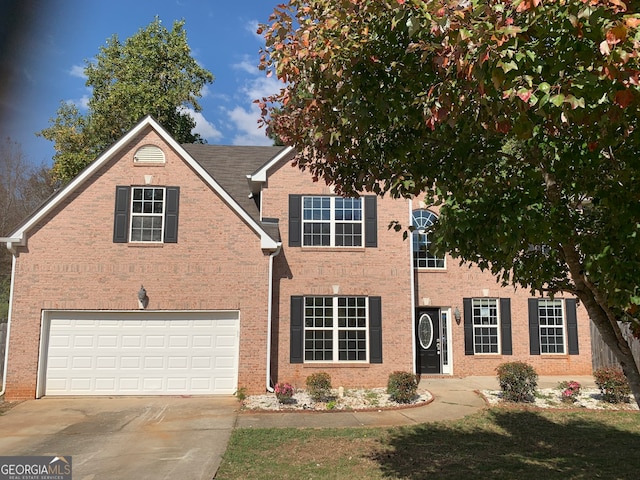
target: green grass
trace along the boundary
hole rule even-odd
[[[531,480],[552,479],[638,479],[637,453],[640,442],[640,415],[636,412],[604,411],[560,411],[493,408],[455,422],[437,423],[408,427],[386,428],[306,429],[238,429],[234,431],[216,479],[455,479],[480,478]]]

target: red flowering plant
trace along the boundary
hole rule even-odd
[[[561,400],[566,403],[574,403],[577,399],[580,394],[581,386],[578,382],[574,381],[560,382],[559,387],[561,391]]]
[[[274,390],[277,399],[279,403],[291,403],[292,399],[295,392],[291,384],[282,382],[276,384]]]

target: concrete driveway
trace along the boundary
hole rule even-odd
[[[72,456],[73,480],[112,479],[213,479],[235,424],[239,403],[234,396],[204,397],[112,397],[48,398],[23,402],[0,416],[0,456],[17,455],[23,456],[40,455]]]

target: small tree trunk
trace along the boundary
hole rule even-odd
[[[585,276],[575,246],[570,244],[563,246],[563,251],[567,265],[576,288],[576,293],[584,305],[591,320],[597,328],[605,344],[610,348],[620,364],[629,384],[631,391],[636,402],[640,408],[640,373],[627,340],[624,337],[617,321],[599,291]]]

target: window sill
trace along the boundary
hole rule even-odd
[[[414,267],[414,271],[415,270],[420,273],[424,273],[429,272],[429,273],[434,272],[444,273],[448,272],[446,267],[441,268],[435,267],[431,268],[427,267]]]
[[[129,242],[126,246],[133,248],[163,248],[164,244],[165,243],[161,243],[149,242],[147,243],[143,242]]]
[[[323,362],[316,362],[314,363],[304,363],[302,368],[324,368],[322,369],[335,368],[339,369],[342,368],[369,368],[371,364],[365,362],[351,363],[347,362],[343,363]]]
[[[306,252],[320,252],[324,253],[345,252],[365,252],[367,249],[364,247],[316,247],[318,246],[304,247],[304,246],[300,248]]]
[[[134,160],[133,165],[135,167],[165,167],[166,163],[167,162],[135,162]]]

